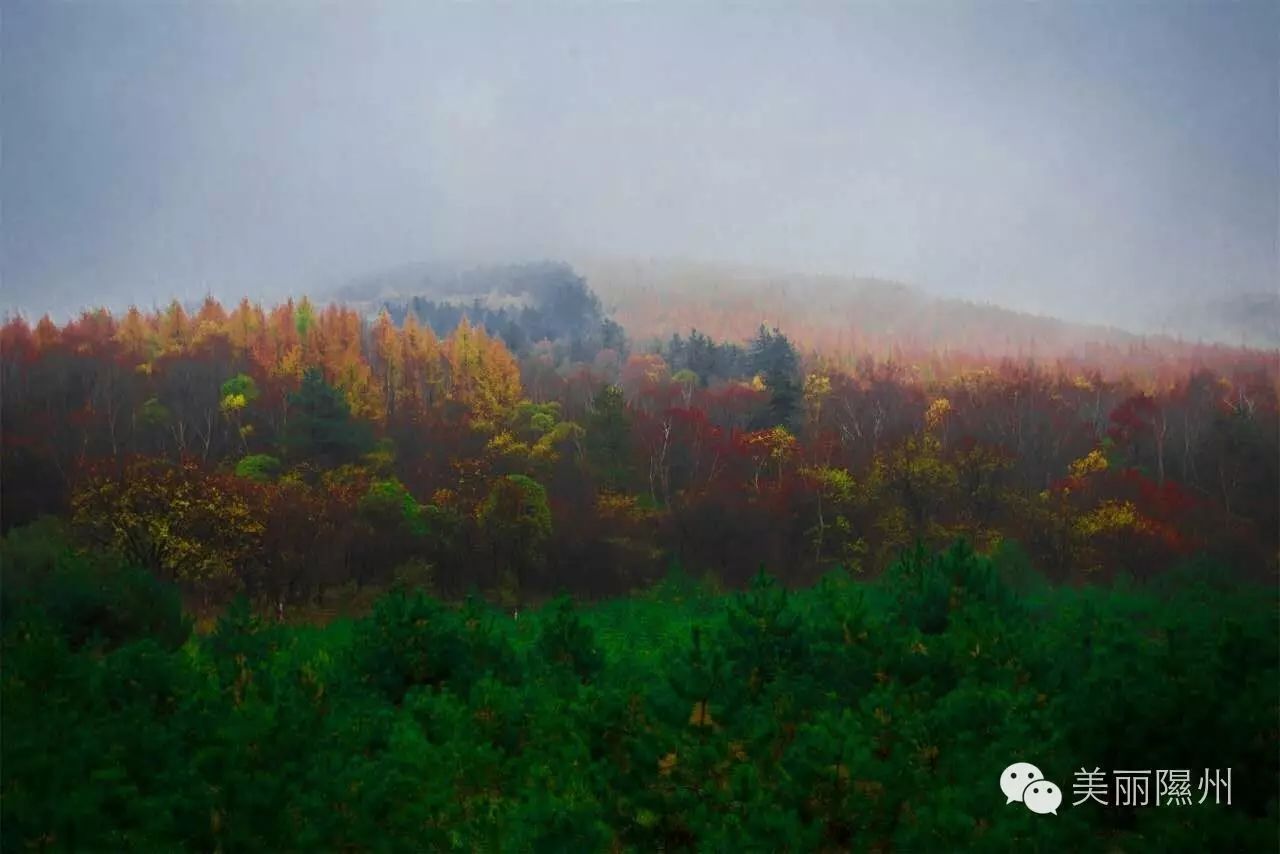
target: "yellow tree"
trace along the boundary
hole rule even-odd
[[[184,351],[190,341],[191,329],[191,322],[181,304],[175,298],[160,317],[158,335],[160,346],[164,354],[175,354]]]
[[[388,418],[393,417],[396,409],[396,401],[404,382],[404,354],[400,336],[385,307],[379,314],[371,329],[371,358],[373,378],[381,397],[383,411]]]
[[[793,435],[783,427],[777,426],[746,434],[744,440],[756,464],[753,480],[754,489],[758,492],[760,487],[759,481],[761,472],[767,464],[772,464],[776,467],[778,484],[782,483],[784,464],[794,455],[799,445]]]
[[[560,418],[560,404],[556,402],[541,404],[524,401],[515,407],[503,429],[491,438],[486,447],[486,454],[490,460],[492,469],[532,475],[548,475],[567,450],[580,462],[582,458],[585,432],[580,425]]]
[[[260,304],[252,304],[247,298],[241,300],[228,319],[228,334],[233,350],[237,355],[246,354],[261,368],[264,373],[268,373],[273,361],[268,356],[270,346],[267,337],[267,318]]]
[[[925,426],[927,432],[938,440],[941,449],[945,449],[947,444],[947,435],[953,407],[949,399],[945,397],[940,397],[932,400],[925,413]]]
[[[313,337],[323,331],[325,352],[320,364],[324,372],[346,394],[353,416],[375,421],[381,420],[385,413],[381,393],[368,358],[363,348],[364,327],[360,316],[353,310],[330,305],[322,314]]]
[[[441,345],[430,326],[423,327],[419,323],[415,314],[411,311],[406,314],[400,339],[402,351],[401,357],[404,373],[405,392],[418,406],[431,407],[442,399],[445,378]]]
[[[821,422],[822,411],[825,403],[832,393],[832,386],[830,376],[824,373],[809,373],[805,379],[803,390],[803,397],[807,423],[810,431],[816,431]]]
[[[242,298],[228,316],[226,327],[229,340],[234,352],[239,354],[249,351],[255,327],[255,318],[252,305],[247,298]]]
[[[450,398],[466,406],[474,425],[482,429],[492,429],[503,421],[507,413],[520,400],[522,393],[518,366],[515,359],[499,340],[490,338],[482,328],[474,327],[464,318],[446,342],[445,355],[449,368]]]
[[[909,437],[881,460],[884,483],[896,497],[895,506],[905,512],[908,532],[914,538],[925,538],[931,531],[941,534],[937,517],[943,507],[953,506],[958,479],[955,467],[943,458],[941,442],[931,433]]]
[[[305,366],[303,361],[301,343],[295,323],[293,300],[289,300],[273,308],[270,315],[268,327],[268,337],[270,344],[270,358],[269,371],[274,376],[299,380]]]
[[[84,479],[72,495],[73,521],[80,531],[98,544],[115,551],[164,578],[184,583],[205,595],[234,588],[245,565],[257,551],[264,528],[257,506],[258,488],[249,481],[206,473],[192,463],[175,466],[159,460],[147,459],[130,463],[122,473],[97,473]]]
[[[154,356],[156,346],[153,333],[142,313],[135,306],[131,306],[117,329],[116,338],[125,354],[137,364],[149,362]]]
[[[211,296],[206,296],[194,321],[193,341],[197,344],[215,336],[227,334],[228,316],[220,302]]]

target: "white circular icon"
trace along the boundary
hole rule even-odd
[[[1002,772],[1000,784],[1001,789],[1008,799],[1006,803],[1023,802],[1023,792],[1032,781],[1044,779],[1044,774],[1035,766],[1029,763],[1019,762],[1009,766]]]
[[[1060,787],[1053,783],[1043,779],[1030,782],[1022,793],[1022,800],[1030,811],[1040,814],[1056,814],[1057,808],[1061,805],[1063,797]]]

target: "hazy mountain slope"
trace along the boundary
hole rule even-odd
[[[1238,295],[1181,303],[1155,315],[1155,323],[1147,328],[1192,339],[1200,338],[1238,346],[1269,348],[1280,348],[1280,292]]]
[[[472,267],[434,263],[412,264],[372,274],[335,290],[332,296],[370,312],[415,296],[492,307],[541,300],[547,283],[577,272],[634,341],[642,342],[695,328],[718,339],[742,340],[752,335],[760,324],[777,325],[805,349],[834,354],[871,353],[882,357],[893,354],[963,353],[983,360],[1003,357],[1074,360],[1130,367],[1193,359],[1215,362],[1235,351],[1240,342],[1234,323],[1242,317],[1260,325],[1262,332],[1249,337],[1247,343],[1268,346],[1266,314],[1234,308],[1235,315],[1224,313],[1220,335],[1193,334],[1191,327],[1162,326],[1172,334],[1147,334],[1014,311],[999,306],[933,296],[903,284],[878,279],[798,274],[727,265],[670,261],[583,258],[573,261],[572,270],[557,262]]]
[[[1088,357],[1102,349],[1158,348],[1177,352],[1191,346],[1171,336],[1142,335],[1112,327],[1075,323],[962,300],[934,297],[903,284],[876,279],[764,272],[728,266],[666,262],[582,261],[575,265],[634,337],[661,336],[693,326],[713,335],[740,338],[750,334],[760,323],[777,324],[800,341],[817,349],[848,349],[956,350],[989,356]]]

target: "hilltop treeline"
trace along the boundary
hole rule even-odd
[[[761,562],[785,568],[785,582],[810,581],[834,567],[873,575],[918,541],[935,548],[962,536],[983,549],[1012,538],[1055,580],[1149,576],[1197,552],[1244,573],[1274,573],[1277,550],[1277,376],[1251,362],[1223,374],[1189,364],[1177,379],[1121,378],[1008,361],[954,372],[863,357],[839,362],[799,350],[783,331],[762,327],[751,341],[718,341],[699,332],[641,346],[611,331],[585,284],[556,273],[542,294],[570,305],[501,314],[503,330],[426,310],[364,317],[347,307],[290,301],[267,309],[246,300],[228,310],[211,298],[192,314],[176,303],[158,312],[88,312],[64,325],[13,319],[1,331],[3,522],[10,527],[49,513],[69,518],[79,542],[117,551],[211,606],[244,591],[284,609],[346,585],[379,586],[409,576],[447,596],[478,588],[511,602],[563,588],[592,596],[630,589],[658,578],[672,560],[741,585]],[[587,327],[549,329],[544,318],[575,314]]]
[[[628,345],[622,328],[605,313],[599,299],[582,278],[565,265],[548,263],[469,271],[455,276],[450,285],[459,292],[448,298],[431,298],[420,295],[374,301],[388,314],[393,324],[401,325],[411,313],[417,322],[429,325],[440,337],[448,334],[464,320],[490,330],[518,357],[528,357],[537,344],[543,354],[550,353],[559,361],[590,363],[604,350],[614,359],[625,358]],[[422,284],[439,290],[447,286],[429,281]]]

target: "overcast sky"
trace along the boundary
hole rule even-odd
[[[0,92],[4,132],[0,180],[3,307],[35,311],[213,293],[271,298],[411,261],[438,259],[520,260],[591,255],[682,257],[894,278],[934,291],[1083,319],[1122,322],[1152,305],[1200,295],[1276,289],[1280,219],[1280,2],[942,2],[731,6],[706,3],[383,4],[300,0],[0,2]]]

